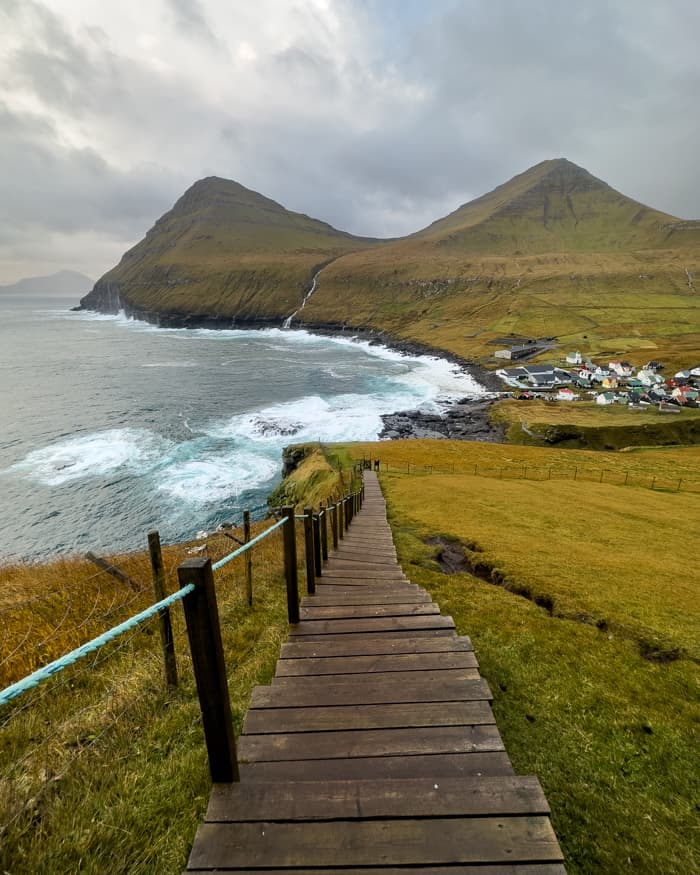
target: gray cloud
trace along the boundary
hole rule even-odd
[[[90,21],[35,0],[5,0],[0,11],[0,25],[8,36],[0,53],[0,187],[0,283],[66,254],[65,267],[85,268],[71,243],[93,235],[102,254],[136,241],[194,179],[210,174],[228,176],[285,204],[355,233],[388,236],[413,231],[546,157],[566,156],[632,197],[683,217],[700,216],[700,176],[696,156],[700,117],[696,111],[700,64],[694,42],[700,27],[700,6],[687,0],[643,6],[630,0],[594,0],[577,6],[546,0],[445,0],[429,4],[413,0],[257,1],[255,5],[212,0],[163,0],[162,5],[123,0],[118,10],[96,8]]]

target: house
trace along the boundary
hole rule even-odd
[[[578,397],[571,389],[566,387],[563,387],[558,390],[555,400],[562,401],[574,401]]]
[[[614,393],[607,392],[605,393],[601,393],[596,396],[596,403],[600,405],[609,405],[615,403],[616,397]]]
[[[662,377],[654,371],[646,369],[640,369],[637,374],[637,379],[642,382],[643,385],[648,386],[662,384],[664,381]]]
[[[602,379],[601,385],[604,390],[617,389],[618,387],[618,380],[616,376],[611,375]]]
[[[663,370],[664,366],[661,362],[653,360],[645,364],[644,367],[645,370],[649,370],[658,371]]]
[[[674,374],[674,380],[678,383],[687,382],[690,377],[690,370],[682,370]]]
[[[609,370],[616,374],[619,377],[628,377],[633,375],[634,369],[630,363],[625,361],[610,361],[608,366]]]
[[[582,364],[582,359],[580,351],[577,350],[576,352],[567,354],[566,359],[567,364],[579,365]]]
[[[659,402],[659,412],[664,413],[680,413],[681,408],[676,404],[670,403],[666,401]]]

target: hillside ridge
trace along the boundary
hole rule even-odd
[[[487,364],[492,354],[490,344],[504,335],[538,336],[554,334],[593,356],[602,350],[624,356],[633,348],[650,348],[660,357],[700,355],[700,309],[696,306],[694,277],[700,274],[700,221],[682,220],[633,200],[564,157],[543,161],[409,236],[384,240],[355,236],[305,214],[292,212],[277,202],[234,181],[212,176],[196,181],[80,303],[84,308],[131,314],[160,324],[183,325],[208,324],[226,327],[280,324],[300,307],[318,274],[313,295],[294,319],[295,327],[360,329],[443,350]]]

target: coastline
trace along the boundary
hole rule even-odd
[[[440,414],[429,414],[416,410],[398,411],[382,416],[384,425],[378,439],[428,438],[504,442],[503,428],[490,425],[489,410],[496,399],[492,395],[504,393],[503,385],[493,372],[474,362],[443,349],[419,342],[397,337],[386,331],[353,326],[347,323],[320,322],[300,322],[297,327],[289,326],[288,331],[302,330],[312,334],[338,338],[352,338],[408,356],[427,356],[448,362],[470,375],[486,393],[486,397],[474,399],[464,398],[444,405]],[[127,317],[165,328],[224,330],[260,330],[283,327],[284,322],[279,318],[233,318],[206,314],[165,312],[141,310],[119,300],[120,308],[109,306],[105,311],[111,313],[122,309]],[[105,312],[100,308],[85,307],[81,304],[75,311]]]

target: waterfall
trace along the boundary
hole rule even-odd
[[[304,309],[306,303],[316,289],[318,277],[322,271],[318,270],[312,279],[312,283],[309,289],[306,293],[303,299],[300,307],[284,320],[283,324],[283,328],[286,329],[290,328],[293,320],[299,312]]]

